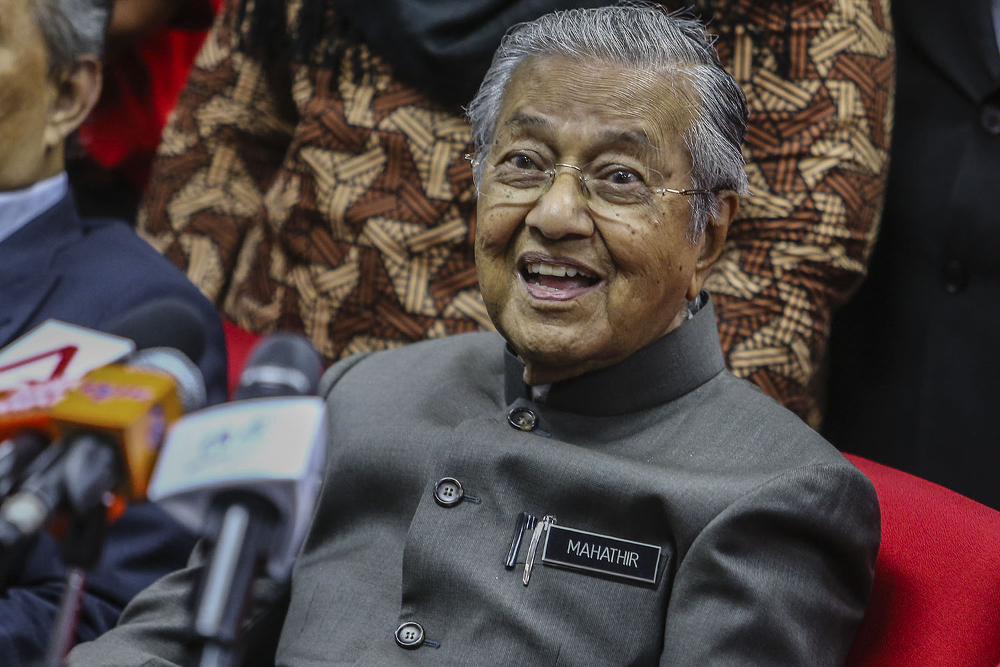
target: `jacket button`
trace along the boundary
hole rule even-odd
[[[962,291],[967,287],[969,280],[968,272],[963,263],[956,259],[952,259],[947,261],[942,269],[942,281],[945,291],[950,294],[956,294]]]
[[[983,104],[980,117],[981,124],[984,130],[989,134],[995,136],[1000,136],[1000,106],[991,103]]]
[[[462,485],[456,478],[446,477],[438,481],[434,490],[434,498],[437,503],[443,507],[451,507],[461,502],[464,496],[464,491]]]
[[[531,409],[523,407],[517,407],[512,409],[508,413],[508,421],[511,426],[522,431],[530,431],[534,430],[538,421],[537,415]]]
[[[421,625],[415,622],[407,622],[400,625],[395,632],[395,640],[398,645],[405,649],[413,649],[417,648],[423,644],[425,637],[424,631]]]

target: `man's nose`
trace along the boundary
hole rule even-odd
[[[583,187],[583,183],[576,172],[568,169],[557,169],[552,184],[547,191],[542,194],[526,217],[525,224],[536,229],[546,237],[552,239],[561,239],[567,237],[583,237],[592,235],[594,231],[594,224]]]

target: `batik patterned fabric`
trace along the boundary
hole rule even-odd
[[[745,92],[751,112],[744,150],[752,196],[745,199],[729,234],[724,254],[706,287],[713,292],[727,364],[736,375],[751,380],[816,427],[820,418],[817,373],[824,354],[832,311],[848,297],[864,275],[880,219],[888,161],[894,81],[893,41],[887,0],[851,0],[796,2],[742,0],[714,13],[720,55]]]
[[[165,135],[139,220],[140,233],[177,264],[235,322],[257,333],[283,329],[304,331],[328,361],[350,354],[491,326],[477,289],[472,250],[476,196],[468,163],[469,127],[456,111],[441,107],[393,77],[388,66],[362,46],[348,46],[333,68],[318,55],[332,51],[329,36],[304,63],[264,61],[241,47],[239,13],[230,6],[221,14],[202,51]],[[814,424],[819,414],[808,386],[822,357],[832,307],[843,301],[862,276],[875,233],[882,198],[890,122],[892,80],[891,37],[886,2],[859,0],[772,3],[743,0],[712,11],[721,57],[745,89],[751,109],[751,127],[745,148],[752,190],[730,232],[725,255],[708,285],[715,295],[723,345],[732,371],[755,382]],[[288,5],[288,30],[295,30],[298,3]]]

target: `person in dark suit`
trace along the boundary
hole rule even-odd
[[[330,413],[329,454],[323,490],[284,605],[276,588],[257,589],[246,657],[253,665],[500,665],[842,666],[868,600],[879,539],[879,510],[873,488],[865,477],[797,416],[725,369],[713,307],[703,285],[718,257],[747,181],[740,149],[748,121],[745,97],[722,67],[702,24],[651,6],[620,6],[549,14],[509,32],[469,109],[476,149],[472,162],[479,191],[475,246],[479,283],[496,333],[470,333],[347,358],[332,367],[320,383]],[[70,654],[71,667],[196,664],[198,646],[185,633],[190,595],[203,566],[199,561],[149,587],[127,608],[118,627]]]
[[[225,399],[225,343],[220,321],[212,306],[180,272],[122,223],[111,220],[85,220],[78,217],[63,169],[63,141],[81,122],[97,98],[101,80],[99,58],[108,9],[101,0],[0,0],[0,346],[6,345],[46,319],[54,318],[97,329],[148,300],[175,296],[201,312],[207,341],[199,363],[212,403]],[[111,527],[100,564],[89,576],[77,638],[90,640],[114,624],[125,603],[148,583],[185,563],[195,539],[153,505],[134,505]],[[54,541],[46,533],[22,550],[4,554],[4,589],[0,598],[0,662],[9,667],[36,664],[46,648],[66,573]]]
[[[924,477],[1000,510],[1000,486],[995,481],[1000,465],[1000,423],[995,417],[1000,366],[995,344],[1000,336],[1000,255],[996,252],[1000,233],[1000,2],[988,0],[964,0],[954,4],[914,0],[893,7],[898,73],[891,161],[884,215],[867,280],[835,320],[830,347],[829,407],[822,431],[837,447]]]

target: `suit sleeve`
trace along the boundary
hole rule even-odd
[[[838,464],[813,466],[788,472],[753,490],[716,517],[695,540],[678,565],[668,608],[661,665],[679,667],[781,666],[842,667],[869,599],[880,534],[879,509],[871,483],[853,467]]]
[[[206,558],[200,549],[196,549],[188,567],[165,576],[138,595],[123,612],[118,626],[91,642],[77,646],[69,655],[67,667],[106,667],[110,664],[120,667],[180,667],[194,663],[196,656],[191,649],[189,632],[191,596],[202,574]],[[289,587],[264,577],[255,579],[250,620],[242,635],[245,642],[243,667],[269,667],[273,665],[281,630],[290,600]],[[341,377],[368,355],[358,354],[337,363],[326,372],[321,381],[320,394],[327,395]]]
[[[197,549],[188,567],[174,572],[157,581],[134,599],[123,612],[118,626],[90,642],[78,645],[67,658],[67,667],[139,667],[143,665],[161,667],[182,667],[196,663],[197,656],[189,639],[190,599],[204,568],[204,556]],[[264,578],[260,578],[254,582],[254,598],[245,635],[248,639],[245,667],[253,667],[273,664],[274,650],[287,602],[287,587]]]
[[[86,592],[82,601],[76,637],[77,641],[90,641],[114,626],[123,608],[138,592],[164,574],[183,566],[194,544],[194,538],[155,505],[146,503],[131,506],[122,518],[111,527],[99,565],[88,574]],[[6,587],[0,600],[0,653],[9,667],[28,667],[37,663],[45,653],[65,585],[66,573],[56,542],[47,534],[43,534],[8,564],[5,580]]]

